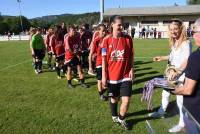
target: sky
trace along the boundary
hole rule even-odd
[[[100,10],[100,6],[99,1],[101,0],[21,0],[21,7],[22,15],[28,17],[26,18],[31,18],[44,16],[49,15],[57,15],[67,13],[72,13],[74,14],[91,12],[98,11]],[[109,8],[113,8],[124,7],[140,7],[159,6],[173,6],[175,2],[179,5],[186,5],[186,0],[105,0],[105,10]],[[0,0],[0,11],[2,15],[11,15],[16,16],[20,14],[19,11],[19,5],[16,0]]]

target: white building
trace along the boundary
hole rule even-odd
[[[104,15],[105,18],[109,17],[113,15],[121,15],[123,18],[125,23],[128,23],[130,27],[134,27],[136,30],[136,36],[138,36],[139,31],[142,27],[156,28],[157,30],[162,32],[162,37],[167,38],[168,34],[167,32],[168,30],[168,25],[170,21],[170,19],[177,18],[181,19],[184,23],[186,27],[187,29],[187,27],[192,25],[196,19],[200,17],[200,5],[192,5],[188,6],[178,6],[158,7],[144,7],[124,8],[117,8],[109,9],[105,10]]]

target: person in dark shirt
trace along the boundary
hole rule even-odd
[[[199,128],[200,128],[199,124],[200,124],[200,18],[196,20],[194,27],[194,35],[193,35],[195,42],[196,46],[198,46],[199,47],[196,51],[191,54],[188,60],[187,66],[185,72],[185,76],[186,76],[184,85],[181,87],[175,89],[175,91],[172,91],[172,93],[182,95],[184,95],[184,106],[186,110],[184,121],[186,125],[186,130],[190,132],[188,133],[200,133]],[[190,130],[188,129],[189,127],[190,129]]]

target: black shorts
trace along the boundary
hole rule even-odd
[[[45,53],[43,49],[34,49],[34,54],[36,55],[32,56],[36,59],[43,60],[44,56],[45,58]]]
[[[56,62],[59,62],[64,61],[65,57],[65,55],[60,56],[56,57]]]
[[[126,81],[121,83],[115,84],[108,84],[108,94],[109,92],[108,96],[111,97],[119,97],[126,96],[131,97],[132,93],[132,82],[130,81]]]
[[[78,57],[74,56],[67,64],[67,66],[71,67],[79,65],[81,65],[81,62]]]
[[[98,68],[96,68],[97,76],[96,74],[97,80],[102,80],[102,67]]]

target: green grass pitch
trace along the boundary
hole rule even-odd
[[[165,119],[159,119],[153,120],[148,118],[147,114],[148,114],[146,103],[140,101],[142,89],[146,81],[154,77],[162,75],[167,63],[165,62],[156,63],[152,62],[152,57],[158,55],[165,55],[169,53],[168,41],[164,39],[160,40],[134,40],[135,54],[135,62],[136,78],[133,85],[133,95],[131,101],[127,119],[132,126],[132,130],[128,131],[123,130],[120,126],[117,126],[112,123],[108,102],[104,102],[100,101],[97,91],[96,83],[96,79],[93,77],[86,76],[86,82],[90,85],[90,89],[85,89],[78,86],[72,90],[66,89],[66,79],[57,79],[55,72],[50,72],[46,71],[40,75],[36,75],[33,70],[28,41],[10,41],[0,42],[0,134],[123,134],[127,133],[144,134],[148,134],[147,124],[146,119],[148,121],[154,131],[159,134],[163,134],[167,133],[168,129],[177,123],[178,123],[178,115],[171,114]],[[161,102],[161,93],[162,89],[156,89],[154,95],[153,100],[154,108],[158,108]],[[171,111],[177,111],[174,108],[176,104],[174,95],[172,96],[170,105]]]

